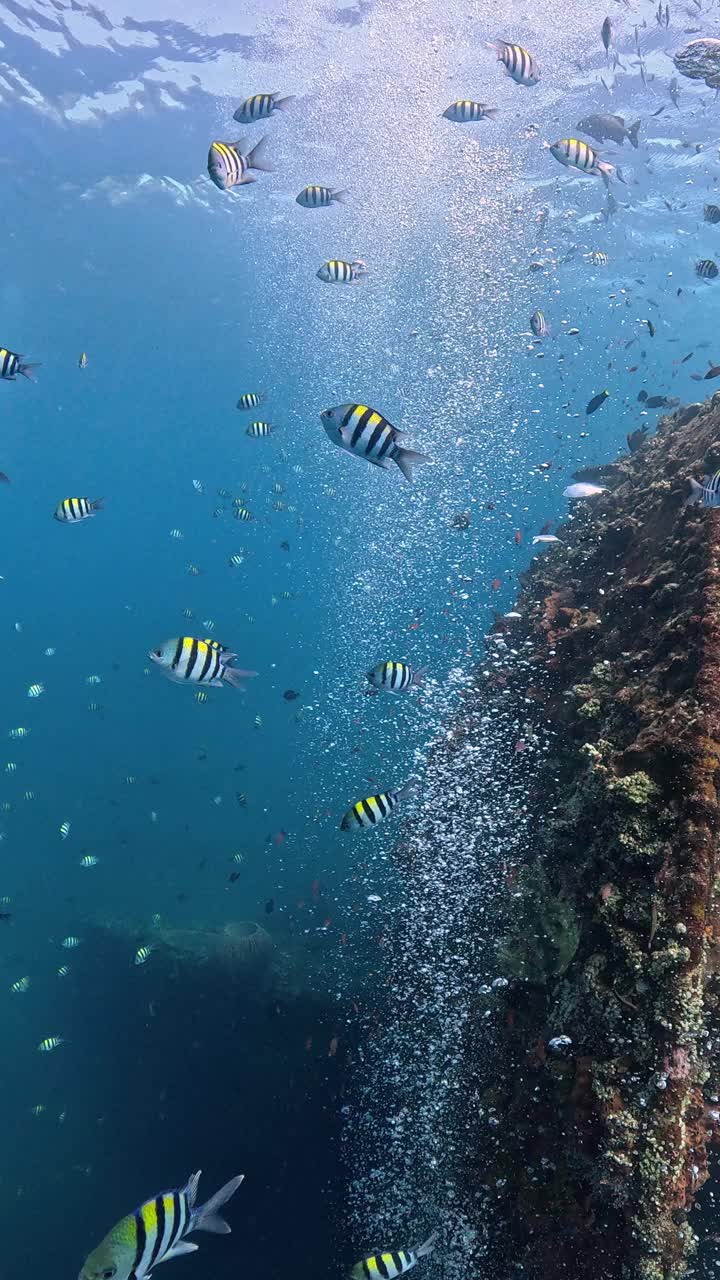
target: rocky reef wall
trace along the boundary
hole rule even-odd
[[[717,973],[720,957],[717,893],[720,761],[720,511],[686,503],[689,479],[720,470],[720,396],[667,417],[635,453],[582,478],[598,479],[609,491],[577,506],[552,548],[537,556],[523,580],[516,618],[499,619],[488,647],[493,656],[469,693],[455,733],[472,732],[473,717],[512,712],[525,726],[509,770],[527,774],[529,789],[522,847],[507,870],[496,918],[499,972],[508,982],[496,999],[496,1035],[479,1019],[467,1036],[468,1097],[480,1100],[470,1117],[468,1185],[495,1202],[488,1246],[500,1274],[646,1280],[679,1280],[698,1246],[691,1212],[708,1173],[708,1151],[720,1121],[715,1105]]]

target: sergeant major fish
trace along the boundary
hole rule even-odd
[[[346,203],[349,192],[345,190],[332,190],[328,187],[316,184],[310,184],[303,189],[296,198],[296,203],[305,208],[311,208],[326,207],[335,202]]]
[[[521,46],[500,41],[492,42],[488,47],[493,48],[499,61],[503,63],[506,74],[518,84],[528,87],[536,86],[540,79],[540,70],[534,56]]]
[[[22,363],[24,358],[22,354],[12,352],[7,349],[0,347],[0,378],[7,380],[15,380],[18,373],[34,383],[34,380],[30,371],[40,367],[38,363]]]
[[[60,522],[72,524],[95,516],[96,512],[103,509],[103,499],[90,500],[85,497],[61,499],[54,513],[54,518]]]
[[[391,693],[398,693],[406,691],[421,684],[424,676],[424,669],[413,669],[409,664],[398,661],[385,661],[379,663],[367,673],[367,679],[374,688],[384,690]]]
[[[212,181],[220,190],[227,191],[238,185],[250,184],[256,180],[248,171],[252,169],[272,173],[272,167],[264,157],[265,138],[263,138],[246,154],[242,153],[243,142],[242,138],[231,144],[216,140],[212,142],[208,155],[208,172]]]
[[[595,150],[583,141],[573,138],[565,138],[553,144],[545,144],[555,159],[565,167],[573,167],[584,173],[595,176],[601,176],[606,185],[614,171],[613,165],[601,160]]]
[[[399,790],[380,793],[357,802],[348,809],[344,815],[339,828],[344,831],[354,831],[360,828],[367,829],[375,826],[382,822],[396,807],[400,803],[411,796],[416,788],[416,784],[411,782]]]
[[[575,127],[580,131],[586,133],[598,142],[609,140],[621,146],[627,138],[635,149],[639,146],[638,132],[642,122],[639,118],[631,127],[626,125],[624,119],[618,115],[591,114],[579,122]]]
[[[463,99],[454,102],[447,107],[442,114],[443,118],[459,123],[474,122],[484,119],[497,119],[498,109],[494,108],[473,100]]]
[[[197,1191],[200,1175],[199,1171],[190,1177],[184,1188],[163,1193],[146,1202],[114,1226],[101,1243],[87,1258],[79,1274],[79,1280],[145,1280],[161,1262],[196,1251],[199,1246],[184,1239],[192,1232],[202,1230],[217,1234],[228,1234],[231,1229],[217,1211],[230,1199],[242,1182],[244,1174],[230,1180],[204,1205],[196,1206]]]
[[[344,450],[364,458],[372,464],[387,469],[394,461],[410,483],[413,479],[412,464],[427,460],[425,455],[402,447],[396,443],[401,433],[379,413],[366,405],[348,403],[321,411],[320,415],[325,431],[332,442]]]
[[[256,676],[257,672],[229,666],[237,655],[221,647],[217,642],[189,637],[180,637],[166,641],[162,646],[149,652],[149,658],[158,665],[169,678],[178,683],[204,684],[213,687],[222,687],[225,683],[241,689],[240,678]]]
[[[272,93],[257,93],[247,98],[237,109],[232,116],[234,120],[242,124],[250,124],[262,119],[267,119],[277,111],[283,111],[287,109],[289,103],[295,99],[293,94],[282,98],[278,92]]]
[[[361,260],[356,260],[351,262],[343,260],[327,260],[316,273],[317,278],[326,283],[354,283],[365,277],[367,273],[366,264]]]
[[[720,471],[712,475],[704,475],[699,483],[693,477],[689,480],[691,491],[689,496],[686,500],[686,505],[699,504],[714,508],[720,506]]]
[[[351,1280],[395,1280],[409,1271],[424,1257],[433,1252],[438,1232],[434,1232],[424,1243],[407,1250],[389,1251],[369,1256],[356,1264],[352,1269],[350,1274]]]
[[[549,334],[549,328],[543,312],[537,309],[531,317],[530,323],[533,334],[537,337],[547,337]]]

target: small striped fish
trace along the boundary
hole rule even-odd
[[[80,1273],[79,1280],[144,1280],[160,1262],[196,1251],[198,1246],[184,1239],[194,1231],[202,1230],[218,1234],[227,1234],[231,1229],[217,1211],[233,1196],[243,1179],[243,1174],[228,1181],[205,1205],[196,1206],[197,1191],[200,1175],[199,1171],[191,1176],[184,1188],[163,1193],[146,1202],[118,1223],[86,1260]]]
[[[242,138],[231,144],[216,140],[211,144],[208,155],[208,172],[211,179],[218,189],[226,191],[236,186],[254,182],[255,178],[249,173],[251,169],[268,172],[273,170],[264,157],[265,138],[263,138],[246,154],[242,153],[243,142]]]
[[[264,393],[252,392],[241,394],[236,406],[238,410],[249,410],[257,408],[266,398]]]
[[[334,191],[327,187],[316,184],[312,184],[305,187],[296,198],[296,202],[304,208],[328,207],[333,202],[345,203],[349,194],[347,190],[340,190]]]
[[[222,687],[225,682],[235,688],[240,687],[240,678],[256,676],[256,672],[229,666],[237,655],[222,647],[217,641],[198,639],[191,637],[181,637],[169,640],[148,655],[153,662],[157,663],[168,677],[178,683],[204,684],[213,687]]]
[[[688,504],[697,503],[707,507],[720,507],[720,471],[712,475],[705,475],[699,483],[690,477],[691,494],[687,500]]]
[[[235,518],[244,522],[251,522],[254,518],[252,512],[241,504],[236,504],[234,512],[234,516]]]
[[[273,432],[273,428],[269,423],[262,421],[252,421],[246,430],[245,434],[252,438],[264,438],[269,436]]]
[[[367,273],[366,264],[361,260],[350,261],[340,260],[327,260],[316,273],[317,278],[326,283],[353,283],[363,278]]]
[[[39,363],[22,363],[24,357],[20,354],[12,352],[7,349],[0,347],[0,378],[7,380],[16,380],[16,375],[19,374],[34,382],[31,371],[39,367]]]
[[[294,100],[294,94],[282,97],[278,92],[272,93],[257,93],[247,98],[234,113],[233,119],[242,124],[250,124],[270,117],[274,112],[286,110],[289,103]]]
[[[368,406],[350,403],[322,411],[320,415],[325,430],[331,441],[339,447],[363,458],[372,464],[387,469],[394,461],[406,479],[412,483],[412,464],[426,460],[426,455],[404,448],[396,443],[401,433],[379,413]]]
[[[546,337],[549,333],[549,329],[543,312],[537,309],[531,317],[530,323],[533,334],[537,337]]]
[[[424,673],[422,669],[415,670],[407,663],[395,661],[385,661],[377,664],[372,670],[367,673],[367,679],[373,687],[393,693],[403,692],[422,683]]]
[[[54,513],[54,518],[61,522],[72,524],[94,516],[98,510],[103,509],[103,499],[90,500],[84,497],[64,498],[58,505]]]
[[[540,71],[534,56],[520,45],[497,41],[488,46],[495,50],[498,60],[503,63],[506,74],[518,84],[528,87],[537,85],[540,79]]]
[[[51,1052],[64,1043],[63,1037],[58,1036],[53,1036],[43,1039],[37,1046],[38,1051],[43,1052]]]
[[[566,138],[558,141],[547,148],[558,162],[566,167],[573,167],[586,174],[602,177],[607,184],[614,171],[613,166],[599,158],[598,153],[584,141],[573,138]]]
[[[586,256],[591,265],[598,266],[606,266],[609,262],[609,258],[607,254],[602,251],[591,251]]]
[[[347,810],[340,824],[340,829],[344,831],[355,830],[359,828],[371,828],[382,822],[396,807],[400,803],[415,792],[415,783],[410,783],[398,790],[371,796],[357,802]]]
[[[497,109],[475,101],[466,99],[454,102],[448,106],[442,114],[443,117],[455,122],[461,123],[478,121],[484,119],[495,119],[499,113]]]
[[[719,268],[713,260],[707,259],[696,262],[696,273],[701,279],[708,280],[717,278]]]
[[[419,1260],[433,1252],[438,1232],[434,1232],[424,1243],[408,1250],[390,1251],[370,1256],[355,1265],[351,1272],[351,1280],[395,1280],[406,1273],[416,1265]]]
[[[704,206],[704,220],[709,223],[716,224],[720,221],[720,207],[713,204],[708,204]]]

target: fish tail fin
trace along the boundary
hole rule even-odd
[[[92,510],[100,510],[104,509],[104,498],[97,498],[90,501],[90,506]]]
[[[230,1226],[217,1212],[233,1195],[243,1181],[244,1175],[238,1175],[229,1181],[205,1204],[192,1211],[192,1225],[187,1232],[201,1230],[216,1234],[228,1234],[231,1230]],[[193,1184],[195,1178],[194,1191],[197,1192],[197,1183],[199,1173],[191,1178],[189,1186]]]
[[[284,97],[274,97],[273,102],[274,108],[283,111],[287,110],[289,104],[295,101],[296,95],[288,95]]]
[[[419,1259],[430,1254],[434,1251],[438,1235],[437,1229],[421,1244],[415,1247],[412,1251]]]
[[[490,107],[485,107],[484,113],[486,117],[492,119],[496,119],[500,113],[498,108]]]
[[[247,156],[248,167],[261,171],[268,172],[273,172],[273,166],[266,160],[264,152],[267,142],[267,137],[263,137],[252,149]]]
[[[25,377],[32,382],[36,382],[36,379],[32,375],[31,371],[40,367],[40,362],[35,362],[33,363],[19,363],[18,366],[17,372]]]
[[[235,667],[223,666],[221,679],[232,687],[244,693],[244,687],[241,683],[242,679],[256,677],[258,672]]]
[[[607,162],[599,160],[597,164],[598,171],[607,189],[609,189],[610,181],[610,177],[615,173],[614,166],[613,166]]]
[[[396,792],[396,799],[399,801],[403,801],[412,798],[416,793],[419,787],[419,784],[417,780],[412,779]]]
[[[343,204],[347,203],[350,195],[348,190],[342,189],[344,190],[332,191],[331,194],[331,201]]]
[[[427,669],[423,667],[424,668],[419,668],[413,671],[412,682],[412,687],[423,685],[427,674]]]
[[[632,146],[637,149],[639,145],[638,138],[638,133],[642,122],[639,118],[634,124],[629,127],[628,132],[628,136]]]
[[[703,489],[701,484],[696,481],[692,476],[689,478],[690,492],[685,500],[684,505],[693,505],[703,501]]]
[[[408,482],[413,483],[413,465],[429,460],[425,454],[397,446],[394,458],[403,475]]]

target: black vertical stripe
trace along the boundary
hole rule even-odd
[[[203,662],[202,669],[197,677],[199,681],[205,680],[212,661],[215,655],[214,651],[210,645],[207,645],[205,657]]]
[[[165,1231],[165,1212],[164,1197],[160,1195],[155,1198],[155,1206],[157,1222],[157,1232],[154,1244],[152,1250],[147,1270],[150,1271],[157,1260],[162,1244]]]
[[[403,1263],[403,1257],[402,1253],[394,1252],[392,1254],[392,1259],[398,1275],[401,1275],[405,1269]]]
[[[385,1280],[390,1280],[390,1276],[389,1271],[383,1259],[382,1255],[377,1255],[375,1259],[379,1275]]]
[[[381,447],[378,452],[378,460],[382,459],[394,446],[394,434],[392,429],[387,421],[382,419],[382,429],[387,433]]]
[[[361,815],[362,807],[361,803],[353,807],[352,812],[353,816],[360,827],[364,827],[365,824]]]
[[[171,663],[171,669],[177,670],[183,648],[183,637],[178,638],[175,654]]]
[[[366,1280],[371,1280],[371,1273],[367,1261],[363,1259],[362,1266]]]
[[[367,798],[361,802],[362,810],[367,817],[370,825],[375,825],[377,821],[375,814]],[[361,825],[364,825],[361,821]]]
[[[196,665],[198,656],[198,642],[196,638],[193,638],[191,644],[190,652],[184,675],[185,680],[191,678],[192,673]]]
[[[352,404],[344,416],[341,423],[341,428],[345,428],[348,424],[354,413],[357,406],[353,405]]]
[[[136,1248],[134,1262],[128,1280],[137,1280],[137,1270],[140,1264],[144,1254],[146,1245],[146,1230],[141,1210],[137,1210],[134,1215],[136,1231]]]
[[[365,411],[357,421],[353,431],[350,443],[353,448],[357,445],[364,429],[373,413],[372,408],[366,407]]]
[[[387,796],[383,793],[377,795],[373,798],[380,811],[381,818],[385,818],[389,812],[391,807],[387,802]]]
[[[368,456],[373,453],[376,447],[382,438],[387,426],[381,416],[379,423],[374,428],[369,440],[365,446],[365,452]],[[389,431],[379,454],[380,457],[387,450],[388,444],[391,439]]]

